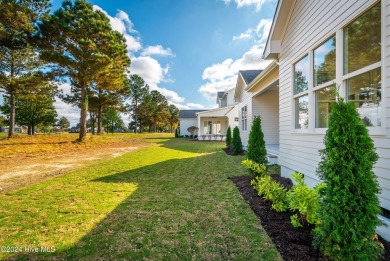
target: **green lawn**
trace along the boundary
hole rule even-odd
[[[162,138],[153,140],[156,144],[125,155],[42,182],[0,197],[0,246],[23,247],[14,249],[23,251],[15,254],[0,252],[0,259],[12,258],[21,259],[40,259],[44,256],[59,259],[120,259],[187,260],[192,259],[215,260],[237,259],[242,260],[281,260],[280,255],[248,205],[241,197],[235,186],[227,177],[247,173],[239,163],[244,158],[228,156],[221,150],[223,143],[215,142],[192,142],[187,139],[172,139]],[[40,247],[55,248],[55,253],[40,253]],[[26,253],[26,247],[39,248],[39,253]]]
[[[0,140],[3,139],[7,138],[8,137],[8,133],[4,132],[0,132]]]

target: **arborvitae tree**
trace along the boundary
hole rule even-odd
[[[261,128],[261,120],[260,116],[255,116],[252,125],[249,137],[247,155],[248,159],[260,164],[265,164],[268,162],[267,159],[267,153],[264,139],[264,135]]]
[[[325,144],[325,149],[321,151],[322,160],[317,171],[319,176],[326,184],[326,188],[323,193],[323,197],[320,206],[320,213],[323,222],[315,228],[315,243],[322,250],[326,256],[336,260],[377,260],[381,254],[382,250],[375,234],[375,228],[381,223],[377,215],[381,212],[377,194],[381,191],[372,168],[378,157],[373,142],[360,118],[358,113],[353,103],[346,103],[341,99],[333,104],[327,132],[324,140]]]
[[[243,151],[242,144],[240,136],[239,128],[236,126],[233,130],[232,148],[233,152],[237,154],[242,153]]]
[[[175,132],[175,137],[178,138],[179,136],[178,129],[176,129]]]
[[[226,144],[227,148],[231,148],[230,147],[232,143],[232,135],[231,128],[229,125],[227,130],[226,137]]]

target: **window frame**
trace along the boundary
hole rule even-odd
[[[386,135],[386,119],[387,113],[386,108],[390,105],[386,98],[388,94],[385,86],[389,86],[388,80],[384,77],[385,69],[384,63],[386,59],[384,49],[386,27],[384,11],[386,7],[384,1],[378,0],[378,1],[367,3],[361,9],[359,13],[348,19],[323,37],[309,48],[302,52],[300,56],[293,60],[290,66],[292,84],[290,86],[292,115],[291,116],[291,133],[294,134],[308,133],[325,135],[327,128],[315,128],[317,111],[316,104],[316,91],[329,86],[335,84],[339,91],[339,95],[347,101],[347,81],[351,78],[381,67],[381,84],[382,88],[381,111],[381,126],[375,127],[367,127],[370,135],[379,136]],[[344,28],[375,6],[379,1],[381,4],[381,61],[380,61],[344,75]],[[336,79],[326,82],[314,87],[314,50],[319,47],[333,36],[336,36]],[[309,78],[308,90],[294,95],[295,81],[295,64],[307,55],[309,55]],[[296,129],[296,99],[306,94],[309,94],[309,107],[308,111],[309,117],[309,127],[306,129]]]
[[[243,132],[248,130],[247,125],[248,114],[247,105],[246,105],[241,108],[241,129]],[[244,112],[245,110],[245,114],[244,116]]]

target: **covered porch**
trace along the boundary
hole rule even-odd
[[[234,105],[228,107],[224,107],[197,113],[198,123],[198,140],[209,141],[225,141],[226,137],[227,130],[229,126],[233,129],[238,123],[238,114],[237,110]],[[235,121],[237,117],[237,122]]]

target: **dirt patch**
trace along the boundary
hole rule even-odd
[[[275,211],[271,208],[271,202],[265,200],[258,196],[256,191],[251,187],[250,182],[254,177],[246,175],[245,176],[231,177],[231,179],[238,189],[244,199],[250,206],[256,215],[259,217],[261,224],[267,232],[281,254],[284,260],[325,260],[324,256],[313,247],[312,244],[313,237],[311,231],[313,227],[311,226],[305,226],[302,228],[294,228],[290,222],[290,216],[295,213],[289,211],[280,213]],[[280,175],[272,175],[276,180],[287,188],[291,188],[292,184],[291,180],[286,178],[280,177]],[[383,260],[390,260],[390,242],[387,242],[381,238],[379,238],[385,249],[385,255]]]
[[[130,144],[119,144],[104,146],[94,147],[78,151],[74,151],[66,153],[50,155],[43,155],[32,157],[27,157],[13,158],[12,160],[2,164],[0,175],[0,193],[2,194],[35,183],[37,183],[45,179],[63,174],[71,171],[105,159],[118,157],[126,153],[137,150],[140,146],[128,145]]]
[[[226,154],[232,156],[245,155],[245,154],[244,152],[238,153],[234,153],[231,149],[227,148],[224,148],[221,150],[225,151]]]

